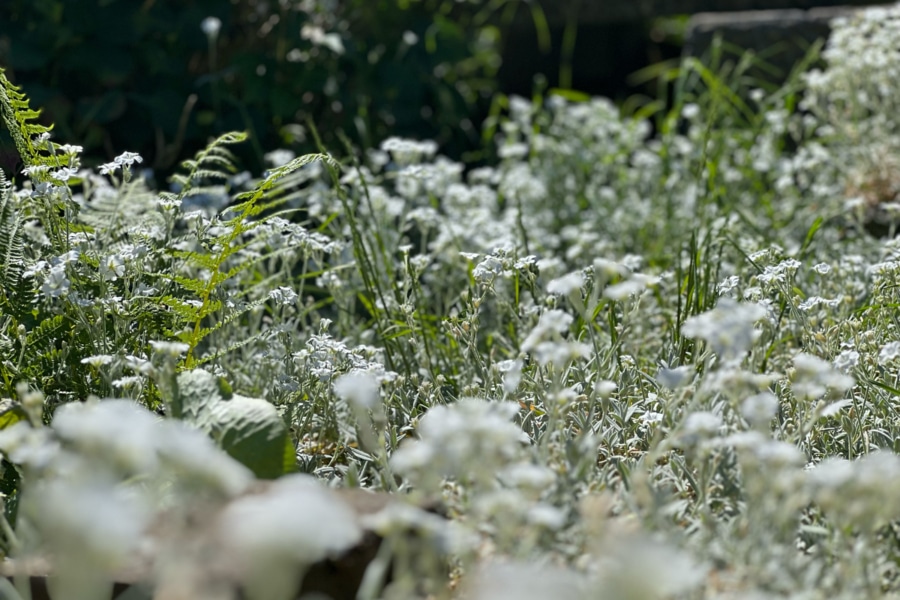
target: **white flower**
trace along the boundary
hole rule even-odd
[[[494,256],[486,256],[473,270],[472,275],[475,280],[479,283],[486,286],[491,284],[495,278],[503,272],[504,268],[502,262]]]
[[[217,36],[221,28],[222,24],[221,20],[213,16],[209,16],[202,20],[200,27],[204,34],[211,38],[213,38]]]
[[[94,355],[82,359],[80,362],[83,364],[88,364],[94,367],[98,367],[109,364],[116,358],[112,355]]]
[[[833,364],[836,369],[841,372],[846,374],[854,368],[855,368],[859,361],[860,353],[851,348],[843,350],[834,360]]]
[[[553,309],[542,313],[538,323],[532,330],[523,342],[522,349],[527,352],[536,349],[541,342],[549,340],[558,341],[560,338],[559,334],[565,332],[574,320],[573,316],[561,310]]]
[[[682,430],[684,434],[688,435],[711,436],[717,434],[722,425],[722,421],[720,417],[709,412],[700,411],[689,414],[683,423]]]
[[[769,423],[776,413],[779,405],[777,396],[769,392],[763,392],[746,398],[741,406],[742,415],[751,425],[758,426],[763,426]]]
[[[356,371],[340,376],[334,384],[334,390],[336,395],[346,401],[359,407],[370,409],[374,408],[380,401],[380,385],[377,379],[370,373]]]
[[[640,416],[640,420],[644,426],[652,426],[661,423],[664,417],[663,413],[651,411],[648,411]]]
[[[308,40],[315,45],[323,46],[328,48],[337,54],[343,54],[345,50],[343,43],[339,34],[335,33],[326,33],[321,27],[305,24],[301,29],[301,37]]]
[[[77,250],[71,250],[61,255],[54,259],[54,265],[66,265],[74,263],[78,261],[80,254]]]
[[[806,455],[798,448],[793,444],[787,442],[776,440],[766,439],[764,442],[757,445],[753,448],[755,456],[760,460],[770,465],[787,466],[802,466],[806,460]]]
[[[739,359],[749,350],[760,333],[754,329],[754,324],[766,316],[766,309],[759,304],[739,303],[729,298],[721,298],[715,309],[687,319],[682,328],[682,333],[687,337],[705,340],[719,357],[727,361]]]
[[[66,275],[64,265],[58,265],[51,268],[41,287],[41,291],[44,296],[48,298],[55,298],[62,297],[67,295],[70,287],[70,282]]]
[[[897,360],[900,356],[900,341],[892,341],[882,346],[879,352],[878,363],[881,365],[887,365]]]
[[[79,145],[63,144],[58,147],[59,151],[65,154],[72,155],[77,155],[83,153],[83,147]]]
[[[418,36],[414,32],[410,30],[405,30],[402,36],[403,41],[406,45],[411,46],[415,45],[418,41]]]
[[[219,520],[219,534],[225,553],[229,556],[250,600],[288,600],[293,598],[308,567],[328,557],[341,555],[362,540],[363,532],[352,509],[331,491],[312,477],[302,473],[284,477],[274,482],[261,492],[244,496],[232,502],[223,512]]]
[[[102,164],[99,168],[101,174],[110,174],[120,168],[130,168],[135,163],[142,163],[143,159],[139,154],[132,152],[124,152],[118,156],[110,163]]]
[[[136,163],[143,163],[143,158],[139,154],[132,152],[125,151],[114,159],[115,163],[123,167],[129,167]]]
[[[856,385],[853,377],[844,374],[835,369],[831,363],[817,357],[804,353],[799,353],[794,359],[794,365],[796,376],[791,387],[798,398],[811,399],[819,398],[831,390],[842,393]]]
[[[58,442],[46,428],[35,428],[25,421],[21,421],[0,431],[0,450],[11,462],[34,469],[41,469],[56,461],[62,450]]]
[[[536,360],[542,367],[551,364],[558,366],[563,366],[577,359],[590,357],[593,351],[592,347],[585,343],[574,341],[560,340],[562,341],[543,341],[538,343],[530,349]]]
[[[566,519],[566,515],[564,511],[556,507],[543,503],[539,503],[528,509],[526,517],[529,523],[538,527],[550,530],[559,530],[565,525]]]
[[[655,285],[659,282],[659,278],[641,274],[634,274],[631,278],[623,282],[611,285],[604,290],[603,296],[613,300],[622,300],[633,295],[638,294],[649,287]]]
[[[604,398],[608,398],[618,387],[617,383],[609,380],[601,380],[595,384],[594,388],[599,397]]]
[[[661,367],[657,372],[656,378],[659,383],[665,387],[671,389],[676,389],[684,386],[689,383],[695,372],[694,367],[690,365],[684,365],[671,369]]]
[[[435,142],[428,140],[420,142],[418,141],[394,137],[390,137],[381,143],[381,150],[390,153],[394,160],[399,164],[403,165],[417,162],[423,157],[432,158],[437,151],[437,145]]]
[[[181,421],[167,418],[159,423],[155,435],[157,442],[157,453],[164,467],[178,476],[177,480],[180,485],[189,489],[198,487],[204,490],[213,490],[226,496],[234,496],[246,491],[254,479],[252,472],[217,446],[209,436]],[[264,403],[266,401],[255,399],[256,402]]]
[[[114,281],[125,274],[125,264],[123,258],[116,254],[108,256],[100,262],[100,269],[99,269],[101,276],[110,281]]]
[[[269,165],[274,168],[280,167],[285,165],[295,158],[295,153],[286,149],[278,149],[265,154],[264,158]]]
[[[516,463],[506,469],[497,476],[507,485],[537,492],[542,492],[551,486],[555,482],[556,477],[553,471],[549,468],[529,463]]]
[[[700,114],[700,108],[697,104],[693,103],[686,103],[682,108],[682,115],[685,119],[690,120],[696,119]]]
[[[495,563],[480,568],[470,580],[467,597],[477,600],[544,600],[555,598],[574,600],[592,597],[583,575],[574,571],[558,567],[541,566],[522,563],[505,564]]]
[[[707,569],[695,562],[688,554],[660,540],[643,536],[633,535],[615,541],[597,570],[597,580],[593,587],[596,594],[590,597],[647,599],[654,598],[669,598],[684,595],[704,582]]]
[[[626,276],[630,275],[631,271],[628,267],[620,263],[606,259],[600,258],[594,260],[593,264],[594,272],[609,277],[622,276]]]
[[[493,366],[502,374],[502,379],[504,391],[508,394],[514,393],[518,387],[522,377],[522,370],[524,363],[520,358],[513,360],[508,360],[497,363]]]
[[[179,357],[187,353],[190,348],[188,344],[180,342],[162,341],[150,341],[149,343],[154,352],[160,354],[175,357]]]
[[[718,284],[717,289],[720,296],[727,296],[735,289],[740,285],[740,279],[737,275],[733,275],[725,278],[722,282]]]
[[[71,571],[80,569],[110,573],[125,566],[135,554],[141,543],[152,514],[150,506],[132,489],[114,485],[99,478],[75,478],[71,480],[56,478],[40,480],[30,485],[24,492],[22,510],[42,533],[44,539],[60,556],[64,564],[60,565],[60,584],[72,584],[81,579]],[[70,581],[66,576],[74,576]],[[76,594],[72,597],[85,597]]]
[[[67,181],[73,177],[77,174],[77,169],[69,167],[62,167],[50,173],[50,177],[62,181]]]
[[[30,177],[36,174],[46,173],[51,168],[46,165],[32,165],[32,166],[23,167],[22,171],[24,174]]]
[[[52,427],[60,437],[84,454],[110,465],[136,473],[145,473],[156,469],[157,463],[156,450],[158,446],[156,429],[157,417],[134,402],[126,400],[108,400],[94,403],[72,403],[61,406],[55,412]]]
[[[518,413],[519,405],[512,402],[491,402],[474,398],[464,398],[451,405],[440,405],[432,407],[420,421],[418,429],[419,440],[406,442],[393,454],[391,461],[397,471],[423,481],[439,486],[441,476],[454,476],[467,480],[474,479],[493,484],[496,480],[496,474],[503,466],[518,461],[523,451],[523,444],[528,444],[528,436],[510,419]]]
[[[840,527],[854,526],[869,532],[899,517],[896,499],[900,491],[900,459],[893,452],[881,450],[868,454],[858,460],[850,461],[840,458],[828,458],[807,472],[807,481],[813,498]]]
[[[281,286],[269,292],[268,297],[277,303],[283,306],[292,306],[296,303],[298,296],[294,290],[285,286]]]
[[[547,285],[547,292],[551,294],[567,295],[572,292],[579,291],[584,283],[584,278],[581,272],[573,272],[561,277],[550,281]]]
[[[838,414],[844,407],[852,405],[853,401],[850,399],[842,399],[823,406],[821,408],[817,408],[816,413],[819,417],[829,417]]]

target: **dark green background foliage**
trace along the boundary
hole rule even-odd
[[[296,126],[311,118],[332,150],[341,151],[338,133],[345,132],[351,140],[369,146],[390,135],[437,139],[449,153],[458,155],[477,146],[480,135],[467,116],[483,110],[495,85],[500,30],[490,23],[502,23],[521,2],[461,3],[451,0],[49,0],[1,0],[0,5],[0,64],[8,68],[8,76],[30,96],[33,106],[45,107],[44,121],[56,123],[56,141],[82,144],[88,157],[103,161],[125,150],[138,151],[159,174],[170,172],[178,159],[205,145],[211,136],[230,130],[248,130],[254,142],[245,149],[245,167],[260,169],[263,152],[284,146],[303,152],[312,148],[312,141]],[[302,27],[319,26],[325,33],[338,33],[345,50],[341,55],[301,35]],[[199,26],[209,15],[222,19],[221,33],[212,45]]]

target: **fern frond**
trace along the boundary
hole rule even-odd
[[[71,156],[61,152],[57,152],[58,144],[48,141],[52,126],[45,126],[35,121],[41,116],[41,111],[32,109],[26,95],[9,81],[5,75],[5,70],[0,67],[0,116],[11,136],[21,159],[26,167],[45,166],[55,168],[70,165]],[[41,181],[49,177],[47,174],[36,172],[33,178]]]
[[[195,251],[175,250],[168,251],[173,257],[181,259],[195,266],[208,270],[218,269],[219,265],[215,257]],[[158,274],[162,277],[168,277],[168,274]]]
[[[249,302],[240,308],[232,312],[216,322],[212,327],[205,327],[199,328],[195,334],[198,344],[209,335],[232,323],[248,313],[263,305],[269,298],[262,298],[254,301]]]
[[[231,257],[252,243],[241,239],[253,226],[251,220],[266,210],[276,206],[278,201],[270,196],[281,181],[310,163],[321,161],[337,169],[339,164],[327,154],[312,154],[299,157],[282,166],[272,170],[252,191],[235,195],[239,205],[230,207],[219,215],[219,226],[225,231],[209,240],[204,240],[204,247],[216,249],[207,253],[179,251],[172,254],[194,267],[201,267],[211,273],[210,279],[199,282],[189,279],[173,280],[183,288],[195,294],[200,302],[199,308],[169,295],[163,300],[182,317],[193,315],[190,333],[183,330],[176,335],[188,344],[189,348],[183,367],[189,370],[197,362],[194,353],[199,343],[210,334],[244,314],[245,310],[238,310],[220,320],[211,328],[205,326],[204,320],[222,309],[222,302],[215,298],[218,287],[248,267],[234,266],[223,272]],[[187,173],[172,179],[183,187],[174,199],[182,201],[197,192],[205,181],[221,179],[233,172],[233,156],[226,146],[245,140],[247,136],[243,133],[230,133],[219,137],[191,160],[181,163]]]
[[[260,332],[260,333],[241,339],[241,340],[226,347],[209,354],[205,355],[196,361],[195,365],[200,366],[216,360],[230,353],[240,349],[262,338],[265,332]]]
[[[29,332],[26,338],[26,345],[28,354],[32,354],[36,352],[42,354],[55,350],[56,340],[67,339],[71,326],[64,315],[55,315],[44,320],[36,327]]]
[[[215,139],[204,149],[197,153],[193,159],[185,160],[180,164],[186,172],[172,177],[172,181],[183,187],[178,195],[178,199],[183,199],[206,180],[223,180],[228,178],[237,171],[235,156],[226,147],[247,140],[247,134],[243,132],[231,132],[222,135]]]
[[[32,309],[33,295],[32,287],[23,277],[26,266],[25,246],[23,230],[24,222],[15,205],[11,186],[0,170],[0,308],[12,315],[19,321],[26,320]]]
[[[168,307],[179,317],[186,322],[192,323],[197,320],[201,307],[195,304],[173,296],[162,296],[158,301],[163,305]]]
[[[176,275],[170,279],[186,290],[198,296],[202,294],[206,289],[207,283],[204,281]],[[193,255],[194,253],[189,253]],[[205,259],[209,257],[204,257]]]
[[[208,164],[201,168],[196,169],[191,173],[194,180],[228,180],[236,169],[234,167],[231,163],[224,162],[222,166],[227,169],[223,171],[210,169]]]

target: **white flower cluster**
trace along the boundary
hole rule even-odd
[[[705,313],[686,319],[682,331],[685,336],[706,341],[714,353],[726,362],[740,360],[750,349],[760,334],[754,324],[766,317],[767,313],[764,307],[757,304],[738,303],[726,297],[720,299],[716,308]]]

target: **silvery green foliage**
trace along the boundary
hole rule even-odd
[[[235,241],[221,191],[163,195],[125,242],[98,230],[73,236],[72,248],[39,254],[48,234],[0,207],[8,231],[20,227],[31,292],[49,312],[67,306],[87,323],[155,297],[168,268],[201,291],[224,241],[236,244],[224,267],[236,274],[205,300],[227,316],[241,305],[235,327],[209,331],[196,358],[206,369],[185,371],[185,345],[159,335],[127,354],[107,339],[79,359],[91,376],[126,390],[158,390],[159,403],[229,447],[230,431],[269,441],[288,433],[298,468],[332,484],[371,487],[440,506],[459,530],[437,528],[440,518],[393,511],[367,521],[386,534],[400,570],[384,597],[450,596],[442,569],[425,569],[427,559],[403,544],[399,526],[411,524],[450,553],[466,597],[877,597],[900,590],[895,515],[900,347],[896,310],[900,300],[900,242],[869,237],[841,212],[860,188],[852,127],[872,127],[871,148],[892,146],[890,97],[854,108],[843,79],[869,72],[853,61],[880,61],[865,44],[885,42],[896,8],[840,23],[823,71],[807,77],[806,112],[790,113],[793,89],[738,95],[722,80],[694,65],[679,83],[678,106],[655,123],[623,115],[608,100],[512,99],[496,125],[497,164],[469,171],[443,156],[434,142],[394,139],[366,153],[361,164],[310,163],[284,175],[269,192],[312,220],[301,227],[279,214],[250,219]],[[143,412],[121,438],[106,431],[113,419],[93,411],[92,426],[71,426],[79,407],[62,410],[50,429],[23,424],[40,422],[44,396],[26,386],[0,408],[5,424],[0,450],[27,475],[47,473],[46,498],[59,498],[51,465],[72,453],[105,474],[175,468],[191,474],[171,491],[239,489],[247,473],[201,435],[173,433]],[[309,543],[357,540],[354,524],[328,525],[331,495],[303,475],[276,483],[271,497],[248,498],[227,510],[216,542],[247,570],[240,577],[260,597],[263,579],[288,590],[297,575],[276,567],[310,557],[287,529],[303,529]],[[110,548],[126,550],[148,514],[117,487],[101,481],[112,514],[132,524],[110,537]],[[58,183],[40,190],[6,192],[7,206],[26,211],[67,194]],[[145,191],[87,174],[83,214],[95,200]],[[40,326],[20,332],[11,320],[0,336],[7,357],[49,336]],[[83,293],[86,278],[127,296],[90,298]],[[374,565],[366,593],[375,597],[388,551]],[[291,513],[293,494],[308,494],[309,513]],[[852,89],[887,85],[874,69]],[[93,501],[91,489],[72,488],[73,507]],[[193,297],[166,305],[196,317]],[[100,557],[104,545],[89,537],[85,557]],[[860,110],[858,123],[829,110]],[[281,152],[271,162],[291,164],[293,157]]]

